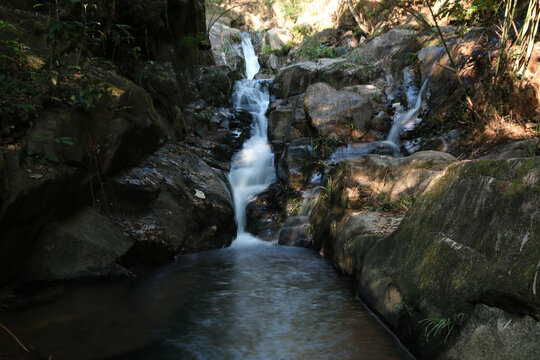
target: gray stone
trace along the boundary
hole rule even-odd
[[[287,219],[284,225],[279,234],[278,244],[288,246],[307,247],[311,247],[312,243],[312,237],[310,229],[309,220],[309,216],[292,216]]]
[[[307,89],[304,101],[304,107],[306,115],[312,126],[318,134],[331,137],[343,141],[348,141],[352,139],[359,139],[366,135],[369,128],[372,112],[372,105],[368,98],[354,92],[337,90],[330,85],[325,83],[317,83],[312,85]]]
[[[264,39],[264,44],[270,46],[271,50],[280,50],[288,43],[294,41],[294,35],[291,31],[284,29],[279,29],[275,28],[270,30],[265,34]]]
[[[278,100],[272,104],[270,107],[268,119],[268,136],[272,144],[281,146],[295,139],[303,137],[309,136],[308,122],[306,120],[303,104],[304,95],[290,97],[285,100]]]
[[[495,307],[490,307],[483,304],[477,304],[464,327],[460,332],[456,340],[446,352],[440,356],[440,360],[471,360],[482,359],[505,360],[540,359],[540,322],[529,316],[518,316],[507,313]]]
[[[416,36],[418,32],[411,30],[395,28],[382,35],[376,37],[365,45],[354,50],[346,56],[358,62],[363,62],[367,64],[374,64],[378,62],[383,62],[393,75],[398,74],[408,61],[407,54],[415,51],[417,44]]]

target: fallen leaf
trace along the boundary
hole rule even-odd
[[[205,194],[201,191],[199,190],[195,190],[195,197],[197,197],[201,199],[206,199],[206,198]]]

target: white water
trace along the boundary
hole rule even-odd
[[[416,122],[422,103],[422,98],[426,90],[429,79],[426,79],[423,84],[419,92],[413,107],[406,112],[399,115],[395,120],[388,135],[386,140],[394,144],[398,145],[400,140],[400,134],[403,128],[408,124]]]
[[[277,179],[274,166],[274,156],[267,138],[267,130],[268,120],[265,115],[270,99],[267,81],[243,80],[236,82],[233,95],[233,103],[236,108],[245,110],[251,113],[253,117],[251,136],[244,144],[242,150],[234,156],[228,177],[232,190],[233,195],[235,216],[238,227],[237,237],[232,246],[252,243],[261,241],[245,232],[246,222],[246,205],[254,199],[256,195],[263,191]],[[252,44],[245,36],[242,45],[249,45],[249,49],[244,48],[244,54],[254,53]],[[246,55],[246,68],[252,68],[247,64],[252,60]],[[258,64],[256,57],[254,61]]]
[[[242,37],[242,48],[244,56],[246,68],[246,75],[248,80],[252,80],[257,73],[258,73],[260,69],[260,65],[257,57],[254,50],[249,34],[243,32]]]

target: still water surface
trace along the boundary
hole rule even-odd
[[[196,359],[352,359],[370,360],[411,359],[394,339],[355,298],[351,280],[336,273],[328,262],[306,249],[284,247],[254,241],[242,246],[185,256],[179,263],[168,266],[151,276],[131,281],[66,287],[50,301],[20,313],[0,314],[0,320],[14,330],[23,341],[55,360],[68,359],[161,360]],[[15,348],[4,334],[0,334],[0,359],[9,359]]]

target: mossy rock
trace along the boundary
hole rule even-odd
[[[426,317],[431,316],[451,318],[462,312],[464,304],[483,304],[501,309],[506,313],[516,316],[529,316],[536,319],[540,318],[540,293],[537,279],[540,266],[540,175],[540,157],[526,159],[466,161],[451,165],[435,178],[395,232],[388,237],[376,243],[366,255],[360,281],[362,289],[368,298],[379,299],[385,295],[380,292],[381,284],[394,284],[409,307],[414,307]],[[393,317],[393,312],[387,308],[378,310],[386,317]],[[409,299],[415,297],[414,305]]]

